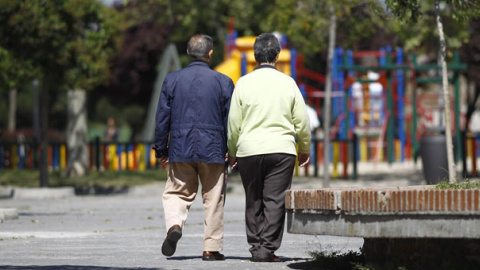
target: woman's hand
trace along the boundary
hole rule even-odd
[[[303,153],[299,153],[298,158],[299,167],[300,166],[302,167],[308,164],[310,160],[310,154]]]

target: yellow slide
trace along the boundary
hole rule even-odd
[[[256,37],[241,37],[236,39],[235,44],[235,49],[230,52],[230,57],[220,64],[214,68],[215,70],[230,77],[235,84],[241,76],[241,63],[242,53],[245,53],[247,65],[246,68],[247,73],[251,72],[257,66],[254,56],[253,47]],[[279,56],[276,67],[278,70],[290,76],[291,74],[291,67],[290,63],[291,55],[290,50],[286,49],[282,49]]]
[[[231,57],[217,66],[216,65],[215,70],[230,77],[234,83],[234,85],[241,76],[241,57],[240,53],[236,50],[231,52]]]

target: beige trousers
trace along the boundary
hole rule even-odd
[[[188,163],[171,163],[168,168],[168,176],[163,197],[163,203],[166,226],[167,230],[174,225],[179,225],[183,228],[188,215],[188,212],[196,196],[200,181],[202,188],[202,196],[205,209],[204,226],[204,251],[221,251],[223,246],[224,226],[223,212],[226,186],[226,181],[225,166],[222,164],[217,164],[198,162],[192,162]]]

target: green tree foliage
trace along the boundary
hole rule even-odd
[[[30,83],[32,77],[42,80],[49,91],[50,106],[49,115],[54,128],[65,128],[65,114],[66,104],[58,103],[57,99],[63,96],[56,92],[62,89],[69,89],[82,88],[90,91],[96,85],[104,83],[109,74],[109,60],[116,50],[118,39],[118,27],[119,17],[116,11],[102,5],[99,1],[93,0],[84,1],[80,0],[53,1],[41,0],[22,0],[16,1],[0,0],[0,66],[0,80],[3,85],[0,91],[6,91],[15,84],[22,83]],[[24,105],[20,105],[19,111],[24,110]],[[3,97],[6,93],[0,93]]]
[[[191,36],[197,33],[202,33],[210,35],[214,38],[215,50],[213,62],[215,64],[220,62],[223,55],[223,41],[227,32],[226,31],[230,16],[234,13],[239,16],[242,14],[237,12],[238,10],[245,7],[243,3],[249,7],[262,2],[261,0],[247,1],[219,0],[183,0],[179,1],[163,0],[129,0],[122,3],[121,7],[116,7],[124,10],[126,21],[126,29],[130,29],[136,32],[138,27],[148,21],[158,25],[174,25],[173,31],[168,36],[168,41],[176,44],[180,54],[182,65],[187,65],[190,59],[185,55],[186,49],[186,43]],[[248,30],[248,26],[242,24],[244,28]]]
[[[399,0],[401,1],[393,0],[386,0],[386,3],[389,9],[392,13],[394,15],[402,20],[417,22],[418,18],[422,13],[420,11],[420,3],[416,0]]]
[[[198,33],[203,33],[211,36],[214,40],[214,52],[212,62],[212,67],[223,61],[225,41],[231,19],[240,36],[249,35],[257,35],[264,31],[272,32],[276,29],[268,29],[265,18],[275,9],[275,0],[179,0],[175,1],[167,0],[131,0],[122,2],[115,6],[122,14],[123,19],[124,39],[119,57],[123,59],[131,57],[126,54],[135,52],[138,59],[153,59],[157,62],[167,42],[172,42],[176,44],[183,66],[188,64],[189,60],[186,54],[186,43],[191,36]],[[150,68],[151,64],[140,63],[132,69],[141,67]],[[139,52],[140,47],[146,51],[150,49],[153,53]]]
[[[433,11],[433,0],[385,0],[387,5],[392,14],[401,20],[414,22],[415,24],[419,18]],[[443,1],[439,1],[441,4],[441,9],[451,14],[452,18],[457,20],[464,21],[480,16],[480,2],[477,0],[445,0]]]
[[[135,102],[141,101],[134,97],[140,95],[141,99],[148,98],[156,76],[156,66],[164,49],[168,44],[170,36],[172,32],[173,23],[168,19],[167,15],[166,7],[156,1],[148,0],[150,1],[130,1],[125,5],[120,5],[114,6],[122,18],[122,37],[120,51],[112,58],[111,72],[112,76],[109,89],[117,93],[116,99],[121,102],[133,100]],[[141,94],[147,94],[144,98]]]
[[[157,0],[165,3],[170,17],[177,24],[171,37],[171,41],[175,42],[179,51],[183,65],[187,64],[189,60],[185,54],[188,38],[197,33],[202,33],[210,35],[214,40],[214,52],[212,61],[212,65],[219,64],[223,59],[223,54],[226,36],[231,18],[240,36],[253,35],[259,35],[262,31],[271,32],[275,30],[265,27],[265,18],[272,12],[276,5],[275,0],[185,0],[179,1]]]
[[[0,47],[0,85],[2,89],[16,89],[21,86],[24,82],[31,79],[35,77],[35,70],[33,66],[32,61],[28,59],[24,60],[15,58],[13,54],[9,51],[2,47]]]
[[[97,84],[104,82],[108,75],[108,60],[115,51],[117,27],[115,12],[95,0],[22,0],[16,1],[0,0],[0,45],[22,64],[28,64],[41,71],[43,75],[53,76],[57,79],[52,87],[59,87],[91,89]]]
[[[413,51],[421,53],[436,52],[438,47],[438,30],[435,26],[435,19],[434,0],[416,1],[418,0],[403,0],[399,1],[393,0],[387,0],[386,2],[390,12],[399,20],[393,25],[395,34],[405,43],[404,48],[408,51]],[[480,9],[480,5],[478,1],[441,1],[440,5],[444,27],[444,31],[447,41],[447,57],[453,56],[453,50],[457,50],[468,41],[469,35],[469,19],[479,15]],[[436,60],[436,53],[431,57]],[[458,2],[462,3],[457,5]]]
[[[329,3],[333,5],[337,18],[337,29],[338,42],[341,46],[348,47],[357,47],[359,40],[370,36],[379,31],[379,25],[386,26],[384,22],[385,14],[376,1],[367,0],[337,1],[326,2],[311,0],[290,0],[286,1],[282,0],[276,0],[275,9],[268,16],[262,30],[267,31],[277,30],[286,34],[297,50],[307,55],[312,55],[326,50],[328,43],[329,11]]]

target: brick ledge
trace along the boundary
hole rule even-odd
[[[472,215],[480,214],[480,189],[475,189],[441,190],[433,189],[434,186],[428,185],[420,186],[394,187],[336,188],[329,188],[314,190],[287,190],[286,195],[286,210],[310,210],[333,211],[336,213],[342,213],[350,215],[386,215],[401,215],[406,214],[433,215],[437,214],[448,215]]]

